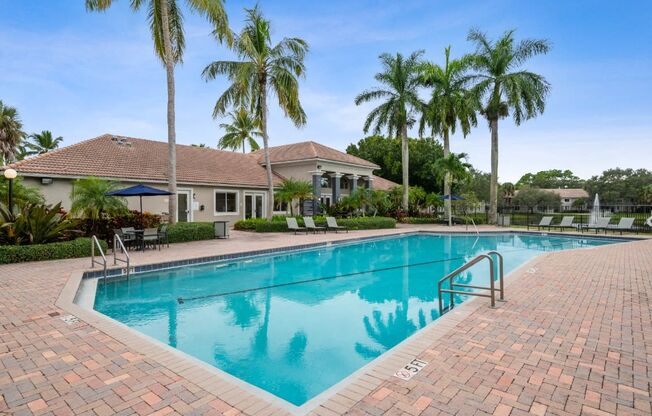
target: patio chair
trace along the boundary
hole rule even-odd
[[[621,236],[622,235],[624,231],[632,231],[634,230],[633,226],[635,219],[636,218],[628,218],[622,217],[624,218],[620,218],[619,224],[606,226],[605,229],[605,233],[606,235],[607,230],[620,231]]]
[[[343,226],[339,226],[337,223],[336,219],[333,217],[326,217],[327,225],[327,229],[330,230],[334,230],[337,234],[338,230],[345,230],[348,234],[348,228]]]
[[[288,217],[287,216],[286,221],[288,228],[290,231],[294,231],[295,235],[299,232],[303,232],[307,233],[307,228],[305,227],[300,227],[297,222],[296,218]]]
[[[159,245],[159,249],[160,251],[159,236],[159,232],[158,228],[146,228],[143,232],[143,244],[146,248],[147,245],[153,245],[154,248],[156,248],[156,245]]]
[[[168,224],[163,224],[159,227],[158,231],[159,243],[160,245],[165,244],[166,244],[169,249]]]
[[[553,218],[552,216],[546,216],[542,217],[538,225],[537,224],[538,230],[541,230],[542,227],[548,227],[549,231],[550,229]]]
[[[312,231],[316,233],[319,231],[324,231],[325,234],[326,232],[326,227],[318,226],[316,226],[312,217],[303,217],[304,222],[306,229]]]
[[[603,230],[609,227],[610,217],[602,217],[598,218],[595,224],[589,224],[584,227],[580,228],[583,230],[595,230],[596,235],[597,234],[599,230]]]
[[[577,228],[575,224],[573,226],[574,216],[564,216],[561,222],[557,226],[553,225],[553,227],[558,227],[561,232],[567,228]]]
[[[131,245],[135,240],[135,237],[132,233],[131,235],[123,233],[122,229],[113,229],[114,235],[115,235],[119,237],[122,241],[125,247],[125,248],[129,248]]]

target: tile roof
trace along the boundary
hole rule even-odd
[[[270,147],[270,158],[272,163],[319,159],[357,165],[376,169],[380,166],[366,160],[337,150],[312,141],[296,143]],[[264,159],[263,149],[252,153],[259,157],[260,163],[263,163]]]
[[[140,181],[167,182],[167,157],[168,145],[164,142],[106,134],[87,140],[38,156],[14,163],[11,167],[25,174],[38,174],[69,177],[95,176]],[[238,185],[258,187],[265,187],[267,182],[265,169],[259,164],[257,155],[194,147],[185,145],[177,145],[177,179],[179,183],[213,184],[218,185]],[[282,177],[275,175],[275,183],[280,184]]]
[[[560,196],[560,198],[587,198],[590,196],[586,190],[579,188],[558,188],[556,189],[541,189],[545,191],[554,193]]]
[[[398,184],[394,182],[384,178],[374,175],[373,176],[373,188],[379,190],[388,190],[392,188],[393,187],[398,186]]]

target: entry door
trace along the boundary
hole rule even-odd
[[[191,191],[187,191],[178,191],[177,196],[177,206],[178,211],[177,220],[179,222],[187,222],[191,221],[190,214]]]
[[[264,217],[264,194],[258,193],[245,193],[245,218],[260,218]]]
[[[326,207],[332,206],[331,205],[331,196],[322,196],[320,199],[321,204]]]

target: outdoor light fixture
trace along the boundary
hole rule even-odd
[[[9,180],[8,193],[8,206],[10,210],[12,209],[12,205],[13,181],[17,176],[17,174],[16,170],[9,168],[4,171],[4,177]]]

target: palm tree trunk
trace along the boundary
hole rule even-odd
[[[450,173],[445,171],[444,182],[444,195],[449,197],[444,200],[445,210],[445,216],[448,220],[448,225],[452,226],[451,212],[451,208],[452,203],[451,198],[451,194]],[[450,154],[450,146],[449,133],[446,129],[443,136],[444,145],[443,152],[444,158],[447,158]]]
[[[266,214],[267,219],[271,220],[273,216],[274,196],[273,177],[269,152],[269,142],[267,130],[266,80],[265,78],[261,77],[260,81],[260,118],[264,149],[264,156],[268,185],[267,211]]]
[[[403,188],[402,203],[403,209],[407,212],[409,208],[409,149],[407,133],[407,126],[408,125],[404,124],[401,129],[402,143],[402,174]]]
[[[491,168],[490,191],[490,207],[488,220],[489,224],[497,224],[497,205],[498,183],[498,161],[499,157],[498,138],[498,119],[490,120],[491,140]]]
[[[176,168],[176,141],[175,118],[175,93],[174,64],[170,36],[170,32],[167,0],[159,0],[160,4],[163,38],[167,84],[167,114],[168,136],[168,190],[171,194],[169,197],[169,223],[172,224],[176,223],[177,209],[177,191]]]

